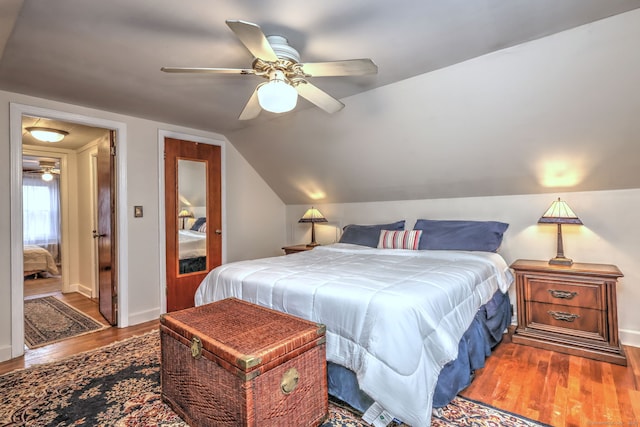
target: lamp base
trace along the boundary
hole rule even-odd
[[[573,262],[571,259],[564,257],[556,257],[550,260],[549,259],[549,264],[554,265],[562,265],[569,266],[573,264]]]

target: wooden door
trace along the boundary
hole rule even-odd
[[[165,219],[166,241],[166,286],[167,312],[174,311],[194,306],[195,291],[208,272],[221,264],[222,252],[221,161],[221,146],[169,138],[165,138]],[[198,247],[193,244],[198,241],[203,245]],[[187,216],[178,216],[182,213]]]
[[[98,143],[97,166],[97,230],[94,230],[94,236],[97,240],[98,254],[99,309],[104,318],[112,325],[117,324],[117,292],[116,271],[115,208],[115,176],[114,172],[115,140],[115,131],[111,130],[108,138],[103,139]]]

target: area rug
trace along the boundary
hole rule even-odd
[[[24,301],[24,332],[26,345],[32,349],[73,337],[100,330],[108,327],[98,322],[58,299],[52,296],[42,297],[43,298],[28,299]]]
[[[159,365],[160,347],[158,331],[152,332],[56,362],[16,371],[0,376],[0,426],[104,426],[139,427],[143,426],[188,427],[161,399]],[[541,426],[535,422],[457,397],[439,416],[433,418],[432,426],[507,426],[522,427]],[[365,427],[358,414],[344,406],[331,402],[329,420],[321,427]]]

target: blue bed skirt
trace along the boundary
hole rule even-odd
[[[474,319],[460,341],[457,359],[444,366],[439,376],[434,396],[433,408],[446,406],[458,393],[470,384],[475,370],[484,367],[485,359],[490,355],[491,351],[501,340],[504,332],[511,320],[511,308],[508,294],[497,291],[489,302],[480,308]],[[363,413],[374,402],[371,398],[359,389],[355,373],[339,365],[328,362],[327,370],[329,394],[347,403]]]

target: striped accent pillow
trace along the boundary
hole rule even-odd
[[[404,249],[417,250],[422,233],[422,230],[407,230],[401,231],[381,230],[377,248],[392,249]]]
[[[207,225],[205,221],[198,229],[197,231],[202,233],[206,233],[207,227]]]

